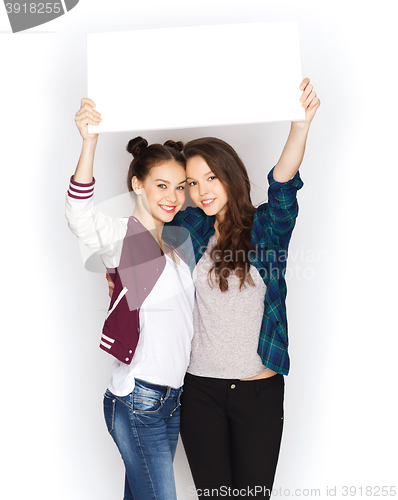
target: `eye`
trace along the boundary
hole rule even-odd
[[[192,181],[187,184],[190,186],[192,186],[197,185],[197,181]]]
[[[211,176],[207,179],[211,181],[213,180],[218,178],[217,177],[213,175],[214,176]]]
[[[160,184],[156,186],[160,188],[162,189],[165,189],[166,187],[166,185],[164,184]]]
[[[177,190],[185,190],[185,186],[179,186],[178,185]]]

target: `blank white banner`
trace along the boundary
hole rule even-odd
[[[305,119],[305,113],[299,102],[300,93],[299,86],[302,81],[298,21],[274,22],[144,30],[91,34],[87,35],[88,65],[88,97],[94,100],[103,120],[99,126],[89,126],[89,133],[121,131],[137,131],[277,121],[299,121]]]

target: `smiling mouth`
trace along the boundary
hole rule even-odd
[[[212,199],[203,200],[201,201],[202,205],[206,207],[211,205],[215,200],[216,198]]]
[[[170,213],[174,212],[176,207],[175,206],[163,205],[159,205],[159,207],[163,210],[168,213]]]

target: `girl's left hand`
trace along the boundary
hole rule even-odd
[[[316,112],[320,105],[320,101],[313,89],[313,87],[310,83],[310,78],[306,78],[301,82],[300,88],[303,92],[302,97],[301,95],[300,101],[305,109],[306,122],[305,122],[308,126],[314,117]]]

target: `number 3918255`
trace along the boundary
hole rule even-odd
[[[63,13],[62,4],[58,2],[44,3],[34,3],[30,2],[28,3],[6,3],[6,10],[8,14],[14,13],[15,14],[24,14],[28,13],[35,14],[56,14]]]

